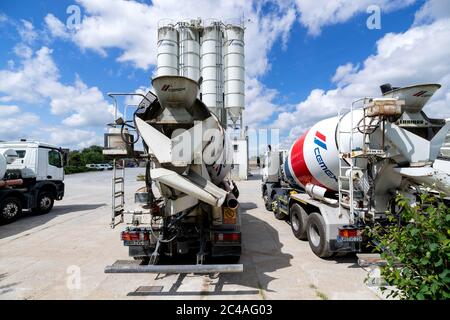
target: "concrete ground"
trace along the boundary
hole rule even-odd
[[[298,240],[293,236],[288,222],[276,220],[272,213],[265,211],[260,194],[260,179],[256,175],[253,180],[238,182],[242,212],[243,253],[241,260],[245,271],[241,274],[223,274],[216,276],[205,275],[107,274],[103,272],[104,267],[120,259],[128,259],[128,252],[119,239],[122,226],[113,230],[109,227],[110,217],[110,186],[111,172],[94,172],[66,176],[66,196],[63,201],[57,202],[52,212],[46,215],[36,216],[25,215],[20,219],[8,225],[0,226],[0,299],[233,299],[375,299],[379,298],[363,282],[368,273],[358,266],[356,256],[324,260],[317,258],[311,251],[307,242]],[[131,205],[134,190],[143,183],[136,181],[136,177],[143,169],[127,169],[127,201]]]

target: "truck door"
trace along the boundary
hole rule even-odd
[[[47,179],[48,159],[48,153],[49,149],[39,148],[36,149],[37,162],[37,166],[36,176],[38,181],[48,180]]]
[[[53,180],[62,181],[63,179],[63,171],[62,156],[60,152],[58,150],[54,149],[48,149],[48,159],[47,176],[47,180]]]
[[[39,147],[39,159],[38,172],[39,180],[50,180],[63,181],[63,172],[62,159],[61,155],[59,151],[55,149],[45,148]]]

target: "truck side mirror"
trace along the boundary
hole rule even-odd
[[[69,149],[60,149],[60,150],[62,157],[62,166],[64,167],[68,165],[69,155],[69,151],[70,153]]]

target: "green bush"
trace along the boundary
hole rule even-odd
[[[399,290],[389,291],[388,296],[404,299],[450,299],[450,272],[449,267],[450,245],[450,209],[446,205],[443,200],[430,194],[421,194],[418,205],[410,206],[409,200],[400,195],[395,199],[400,211],[395,215],[388,212],[389,226],[376,225],[370,232],[377,250],[381,252],[381,257],[385,259],[387,263],[381,270],[381,274],[388,284],[394,286]]]
[[[64,169],[65,174],[69,174],[80,173],[90,171],[90,169],[82,166],[65,166]]]
[[[65,174],[81,173],[82,172],[93,171],[85,166],[88,164],[93,163],[91,164],[105,163],[106,161],[104,156],[102,152],[103,148],[95,145],[88,148],[86,148],[80,151],[76,150],[70,151],[68,159],[68,165],[64,167]]]

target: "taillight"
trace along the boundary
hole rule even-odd
[[[240,233],[215,233],[215,241],[218,242],[239,242],[241,238],[241,237]]]
[[[360,230],[356,229],[351,229],[346,228],[342,229],[339,229],[339,236],[344,237],[342,238],[356,237],[361,235]]]
[[[128,232],[122,232],[121,235],[122,240],[125,241],[130,241],[131,239],[131,234]]]
[[[128,241],[145,240],[149,240],[149,236],[148,232],[142,231],[124,231],[121,233],[121,237],[123,241]]]

